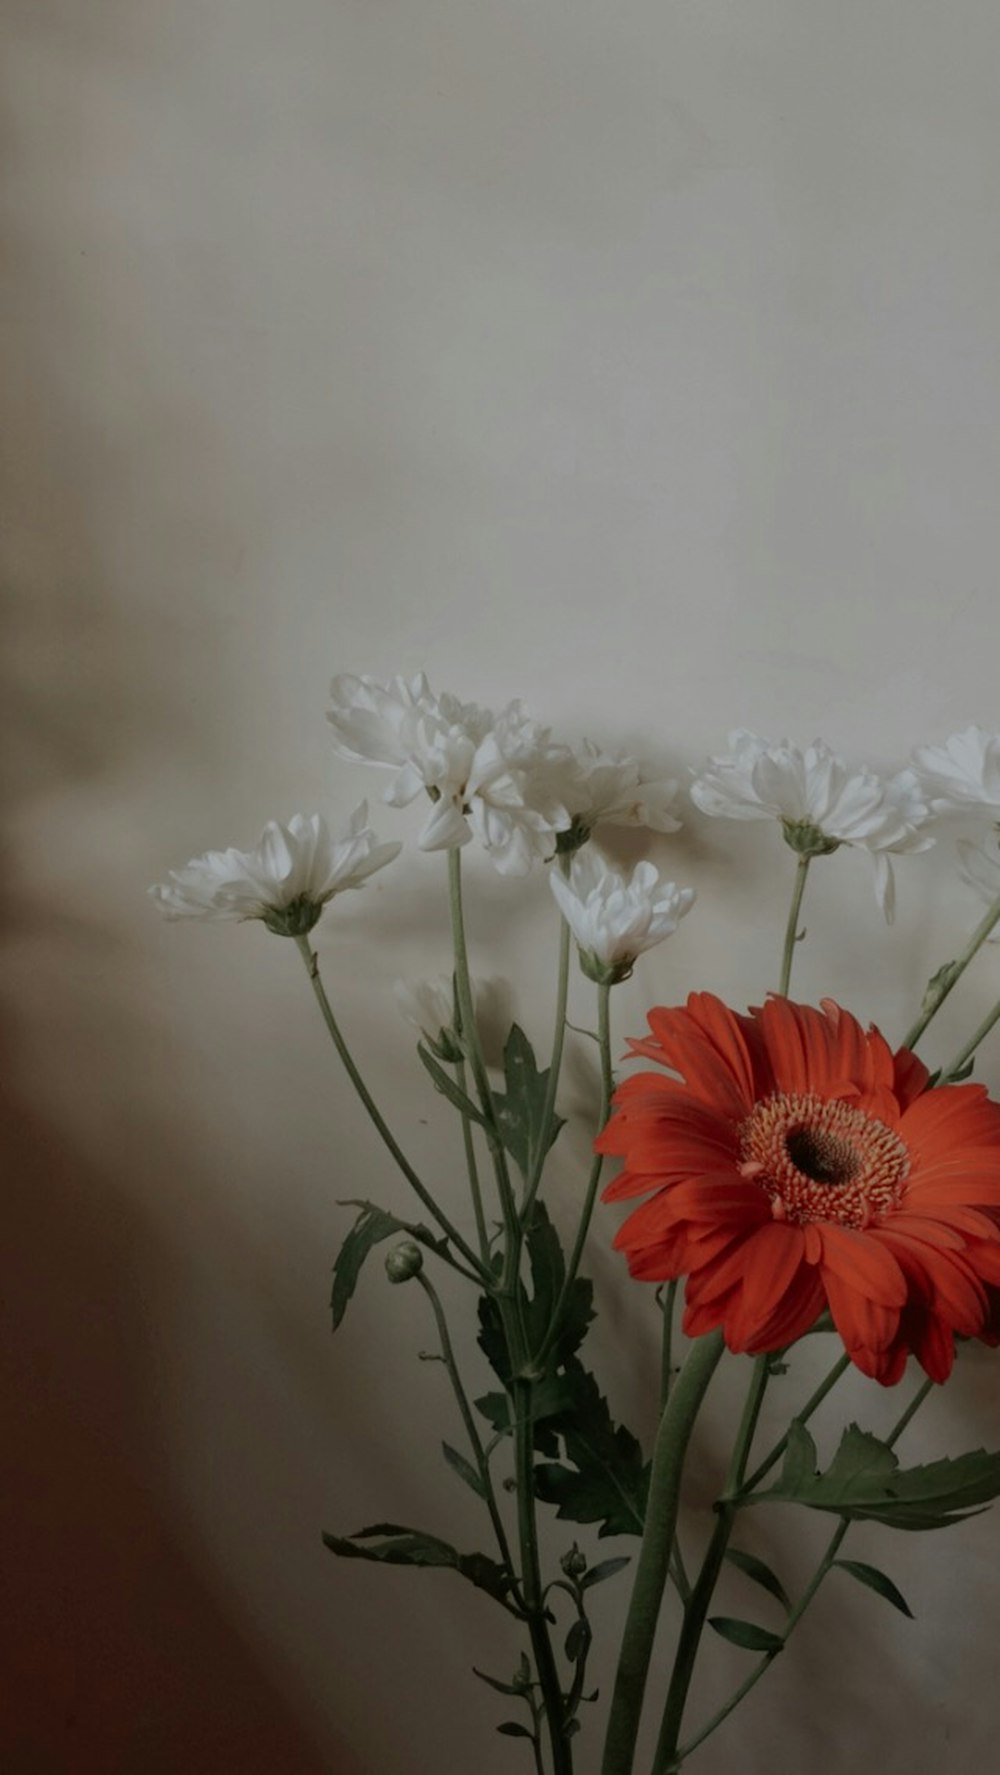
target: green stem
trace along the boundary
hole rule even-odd
[[[724,1350],[722,1335],[718,1330],[694,1342],[662,1416],[654,1450],[646,1519],[630,1605],[623,1636],[602,1765],[602,1775],[631,1775],[645,1687],[676,1530],[684,1460],[699,1408]]]
[[[690,1599],[686,1607],[652,1767],[652,1775],[678,1769],[677,1748],[683,1713],[708,1612],[731,1533],[736,1511],[734,1504],[722,1503],[717,1509],[716,1525]],[[727,1496],[738,1491],[741,1487],[769,1375],[770,1356],[764,1355],[756,1359],[724,1487]]]
[[[497,1131],[492,1093],[484,1061],[475,1018],[464,923],[460,850],[456,847],[448,851],[449,894],[455,965],[456,988],[459,1006],[462,1038],[467,1047],[477,1092],[486,1120],[486,1130],[507,1238],[503,1287],[510,1291],[518,1272],[520,1253],[520,1232],[516,1208],[505,1155]]]
[[[540,1136],[537,1156],[527,1183],[521,1210],[521,1223],[526,1225],[541,1181],[546,1157],[550,1146],[550,1134],[561,1068],[566,1028],[566,1015],[569,979],[571,934],[569,924],[561,917],[556,1009],[553,1041],[540,1129]]]
[[[542,1344],[534,1359],[539,1366],[556,1339],[563,1310],[578,1273],[592,1216],[603,1165],[603,1154],[594,1154],[580,1216],[564,1279]],[[599,1112],[599,1128],[603,1128],[608,1118],[614,1086],[610,1052],[610,985],[598,985],[598,1005],[602,1090]]]
[[[679,1769],[684,1762],[723,1722],[755,1686],[787,1642],[793,1630],[806,1611],[832,1566],[850,1525],[850,1519],[844,1519],[837,1527],[814,1574],[787,1619],[781,1634],[781,1647],[765,1654],[757,1665],[724,1705],[710,1719],[677,1753],[674,1768]],[[928,1380],[923,1384],[886,1439],[888,1446],[893,1446],[905,1429],[935,1383]]]
[[[846,1353],[840,1357],[800,1411],[793,1419],[793,1423],[805,1425],[834,1386],[851,1364],[850,1358]],[[787,1431],[780,1439],[746,1482],[742,1489],[747,1492],[755,1490],[757,1486],[782,1456],[788,1444],[789,1436]]]
[[[442,1358],[448,1373],[473,1455],[483,1490],[483,1495],[493,1528],[502,1562],[516,1581],[516,1573],[504,1524],[498,1508],[488,1461],[457,1366],[442,1304],[436,1290],[423,1270],[416,1276],[431,1304],[438,1331]],[[515,1597],[520,1605],[522,1599],[515,1587]]]
[[[957,958],[936,973],[925,994],[920,1014],[903,1039],[902,1047],[913,1048],[973,958],[1000,920],[1000,898],[998,898],[973,931],[965,947]]]
[[[465,1158],[482,1258],[485,1266],[489,1264],[489,1236],[485,1218],[475,1148],[471,1117],[463,1113],[461,1117]],[[465,1062],[460,1060],[456,1065],[456,1079],[463,1097],[469,1095]]]
[[[513,1382],[515,1453],[515,1474],[522,1571],[522,1593],[536,1669],[544,1703],[545,1720],[552,1760],[552,1775],[572,1775],[573,1762],[571,1744],[565,1733],[564,1702],[547,1622],[540,1568],[534,1493],[533,1451],[533,1383],[516,1377]]]
[[[778,990],[780,995],[787,996],[789,987],[796,942],[798,941],[798,923],[811,857],[807,854],[800,854],[798,858],[792,900],[787,924],[782,958],[781,975]]]
[[[432,1217],[470,1265],[478,1278],[490,1283],[494,1280],[485,1269],[473,1250],[439,1207],[411,1165],[385,1122],[352,1057],[335,1017],[320,975],[318,956],[304,935],[294,939],[304,961],[319,1008],[338,1054],[355,1090],[381,1138],[404,1176]]]
[[[937,1084],[947,1084],[960,1072],[971,1058],[981,1043],[1000,1019],[1000,1000],[998,1000],[965,1045],[946,1067],[942,1071]]]
[[[667,1404],[672,1384],[673,1331],[676,1297],[680,1281],[675,1278],[668,1281],[663,1295],[661,1307],[662,1318],[659,1405],[661,1415]]]

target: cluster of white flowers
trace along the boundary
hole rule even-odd
[[[774,743],[741,729],[729,734],[729,755],[712,759],[691,787],[692,800],[707,815],[743,820],[778,819],[790,846],[807,857],[829,853],[845,844],[863,849],[873,856],[877,899],[888,920],[894,915],[894,889],[891,855],[927,849],[935,840],[925,830],[931,811],[922,794],[918,776],[911,768],[884,778],[864,767],[852,768],[820,739],[803,750],[783,740]]]
[[[235,920],[261,919],[276,934],[295,936],[306,934],[319,919],[324,905],[338,893],[361,887],[367,878],[393,860],[402,848],[398,843],[379,844],[367,821],[367,802],[355,808],[344,836],[334,838],[322,816],[294,815],[287,825],[269,821],[256,847],[247,853],[234,848],[206,853],[169,875],[168,882],[150,888],[150,895],[166,917]]]

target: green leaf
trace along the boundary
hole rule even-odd
[[[532,1739],[534,1734],[519,1722],[508,1721],[498,1725],[496,1729],[498,1733],[509,1736]]]
[[[323,1540],[328,1549],[341,1557],[366,1559],[391,1564],[454,1569],[477,1587],[482,1589],[506,1606],[512,1580],[509,1573],[496,1562],[479,1553],[462,1554],[450,1544],[436,1537],[397,1524],[381,1523],[363,1529],[346,1538],[324,1533]]]
[[[778,1577],[766,1563],[755,1555],[730,1547],[725,1554],[726,1559],[777,1599],[787,1611],[791,1609],[791,1602]]]
[[[746,1503],[774,1499],[795,1502],[850,1518],[878,1521],[895,1528],[910,1530],[938,1528],[961,1520],[1000,1496],[1000,1454],[977,1450],[959,1457],[902,1470],[891,1447],[855,1424],[846,1430],[828,1470],[817,1473],[815,1444],[802,1426],[793,1423],[782,1471],[777,1484],[768,1491],[751,1497]]]
[[[334,1263],[331,1305],[333,1329],[338,1329],[357,1284],[361,1269],[374,1246],[396,1233],[404,1232],[439,1255],[448,1255],[447,1241],[434,1236],[425,1225],[406,1222],[368,1202],[353,1201],[342,1205],[360,1207],[362,1211],[346,1238]]]
[[[592,1636],[589,1625],[586,1620],[581,1617],[574,1621],[567,1634],[565,1645],[565,1655],[572,1662],[577,1662],[585,1655],[589,1648]]]
[[[630,1563],[630,1556],[620,1556],[601,1562],[586,1572],[580,1581],[580,1589],[587,1589],[610,1578]]]
[[[486,1492],[481,1476],[474,1466],[457,1450],[446,1442],[442,1442],[442,1451],[445,1459],[452,1468],[479,1497],[485,1498]]]
[[[519,1685],[505,1682],[490,1676],[473,1666],[473,1673],[494,1690],[507,1696],[523,1696],[525,1692],[525,1687],[523,1683]]]
[[[488,1126],[486,1119],[478,1107],[460,1088],[454,1079],[442,1067],[425,1046],[421,1042],[417,1050],[420,1058],[437,1090],[449,1100],[462,1114],[483,1127]]]
[[[547,1131],[543,1126],[546,1095],[549,1072],[539,1072],[531,1043],[516,1023],[509,1033],[503,1055],[506,1093],[494,1093],[493,1099],[497,1130],[503,1145],[515,1162],[525,1179],[530,1176],[544,1151],[550,1149],[565,1120],[554,1115]]]
[[[901,1593],[888,1577],[878,1569],[866,1563],[850,1560],[837,1559],[832,1564],[848,1572],[860,1582],[876,1592],[910,1619],[914,1618],[912,1612]]]
[[[775,1654],[784,1649],[784,1642],[781,1637],[753,1623],[730,1617],[720,1616],[709,1618],[708,1625],[727,1641],[744,1649]]]
[[[566,1458],[573,1466],[547,1462],[535,1467],[537,1495],[542,1501],[556,1505],[559,1518],[582,1523],[600,1523],[599,1534],[642,1534],[649,1480],[649,1465],[644,1462],[640,1445],[628,1429],[614,1424],[606,1401],[593,1378],[574,1357],[560,1379],[570,1391],[568,1409],[550,1418],[549,1427],[557,1431],[564,1444]]]

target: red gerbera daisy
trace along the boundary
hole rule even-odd
[[[1000,1109],[977,1084],[928,1088],[928,1069],[906,1048],[894,1054],[876,1028],[867,1031],[830,999],[818,1010],[776,998],[743,1017],[709,994],[691,994],[685,1008],[654,1009],[649,1015],[651,1035],[628,1043],[632,1053],[658,1062],[680,1077],[644,1072],[622,1083],[597,1149],[624,1157],[626,1167],[605,1192],[606,1201],[653,1194],[623,1225],[615,1238],[636,1278],[660,1280],[688,1275],[684,1331],[693,1338],[721,1325],[730,1350],[758,1353],[786,1347],[805,1333],[827,1307],[853,1363],[885,1385],[898,1381],[911,1351],[936,1382],[948,1378],[954,1358],[954,1334],[997,1341],[994,1288],[1000,1281]]]

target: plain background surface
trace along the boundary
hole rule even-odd
[[[9,795],[4,983],[14,1157],[1,1358],[7,1419],[4,1762],[16,1775],[254,1774],[418,1775],[524,1767],[469,1663],[503,1674],[516,1655],[490,1604],[452,1578],[334,1563],[318,1535],[390,1516],[476,1540],[474,1502],[436,1461],[437,1441],[458,1436],[438,1371],[413,1362],[430,1333],[414,1291],[387,1289],[376,1259],[333,1345],[325,1305],[347,1195],[406,1202],[327,1051],[295,953],[256,928],[169,928],[148,908],[145,886],[200,849],[253,840],[266,818],[321,807],[338,820],[382,779],[332,759],[322,714],[332,672],[428,669],[436,685],[493,704],[519,694],[566,735],[630,745],[681,774],[738,725],[830,742],[881,767],[968,722],[997,724],[998,76],[1000,17],[992,0],[624,0],[90,0],[5,0],[5,535],[8,638],[2,702]],[[834,1578],[777,1669],[692,1769],[905,1775],[989,1767],[996,1738],[997,1516],[936,1537],[851,1536],[908,1593],[916,1623]],[[459,1202],[454,1128],[426,1092],[390,982],[447,966],[441,861],[415,852],[416,815],[379,810],[379,833],[409,840],[404,860],[328,919],[319,944],[357,1052],[419,1162]],[[696,984],[744,1005],[774,984],[791,860],[771,831],[713,825],[694,814],[662,853],[700,904],[616,998],[618,1035]],[[882,930],[864,858],[843,853],[815,870],[796,982],[802,997],[829,991],[898,1038],[929,975],[977,914],[947,848],[901,863],[899,922]],[[541,1047],[550,1035],[552,914],[543,880],[508,884],[471,862],[474,965],[510,977],[516,1012]],[[650,1437],[657,1337],[651,1294],[627,1285],[601,1210],[589,1259],[605,1313],[594,1357],[619,1413]],[[976,1349],[908,1436],[913,1457],[1000,1440],[996,1358]],[[588,1144],[589,1044],[572,1041],[553,1205],[566,1225]],[[991,949],[941,1017],[927,1054],[945,1059],[993,999],[998,957]],[[722,1464],[737,1392],[724,1382],[701,1434],[702,1491]],[[717,1644],[696,1711],[744,1672],[745,1656]],[[903,1403],[859,1382],[843,1408],[880,1424]],[[787,1575],[804,1578],[816,1525],[788,1519]],[[829,1352],[807,1351],[777,1401],[800,1397]],[[735,1586],[730,1607],[770,1621],[769,1602]],[[623,1582],[605,1592],[607,1637],[625,1604]],[[770,1553],[780,1524],[760,1516],[751,1545]],[[592,1775],[600,1734],[591,1726],[579,1767]],[[980,1075],[1000,1085],[996,1042]]]

